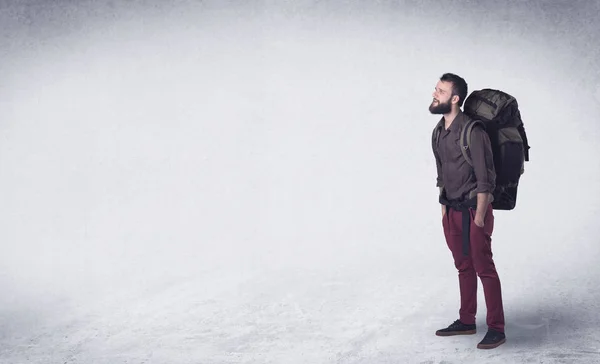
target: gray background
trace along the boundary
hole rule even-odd
[[[598,269],[599,169],[600,50],[597,1],[377,1],[144,2],[74,1],[2,1],[0,13],[0,363],[527,363],[600,362]],[[503,286],[508,342],[491,353],[474,348],[485,332],[485,308],[481,288],[478,337],[439,339],[432,334],[458,317],[458,286],[451,256],[443,240],[430,135],[437,118],[427,111],[434,85],[443,72],[454,72],[466,78],[470,91],[485,87],[503,89],[518,98],[532,149],[514,212],[496,212],[493,250]]]

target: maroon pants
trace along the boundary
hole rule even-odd
[[[470,209],[470,247],[467,256],[463,252],[462,219],[462,212],[450,208],[443,218],[443,225],[446,241],[453,257],[455,266],[458,272],[461,303],[459,313],[461,322],[468,324],[475,324],[475,319],[477,308],[477,275],[481,279],[487,308],[487,324],[489,328],[503,333],[505,325],[500,280],[493,260],[491,248],[491,237],[494,226],[494,219],[493,210],[490,204],[486,213],[483,229],[474,224],[475,210]]]

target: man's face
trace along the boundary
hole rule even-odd
[[[438,81],[435,89],[432,95],[433,99],[429,107],[429,111],[433,114],[446,114],[452,111],[452,106],[452,84],[449,82]]]

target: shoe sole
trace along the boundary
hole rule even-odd
[[[488,345],[482,344],[478,344],[477,347],[479,349],[492,349],[497,347],[501,345],[506,342],[506,339],[503,339],[498,342],[499,343],[491,344],[486,344]]]
[[[476,329],[474,330],[457,331],[449,332],[436,332],[436,336],[441,336],[445,337],[447,336],[466,335],[471,335],[476,334]]]

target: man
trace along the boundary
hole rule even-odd
[[[473,167],[468,164],[461,151],[460,140],[462,128],[470,118],[460,110],[467,95],[467,85],[464,79],[454,74],[446,73],[440,78],[433,93],[433,100],[429,107],[430,113],[443,115],[436,127],[439,131],[439,137],[431,140],[437,168],[437,185],[440,189],[439,199],[442,211],[442,223],[445,239],[453,257],[455,266],[458,271],[460,298],[459,319],[447,327],[436,332],[438,336],[476,334],[477,286],[477,275],[481,279],[487,308],[487,318],[488,332],[477,347],[487,349],[497,347],[505,342],[504,325],[505,325],[500,281],[492,258],[491,237],[494,225],[493,211],[491,206],[496,178],[490,141],[486,131],[479,127],[472,129],[470,154],[472,159]]]

